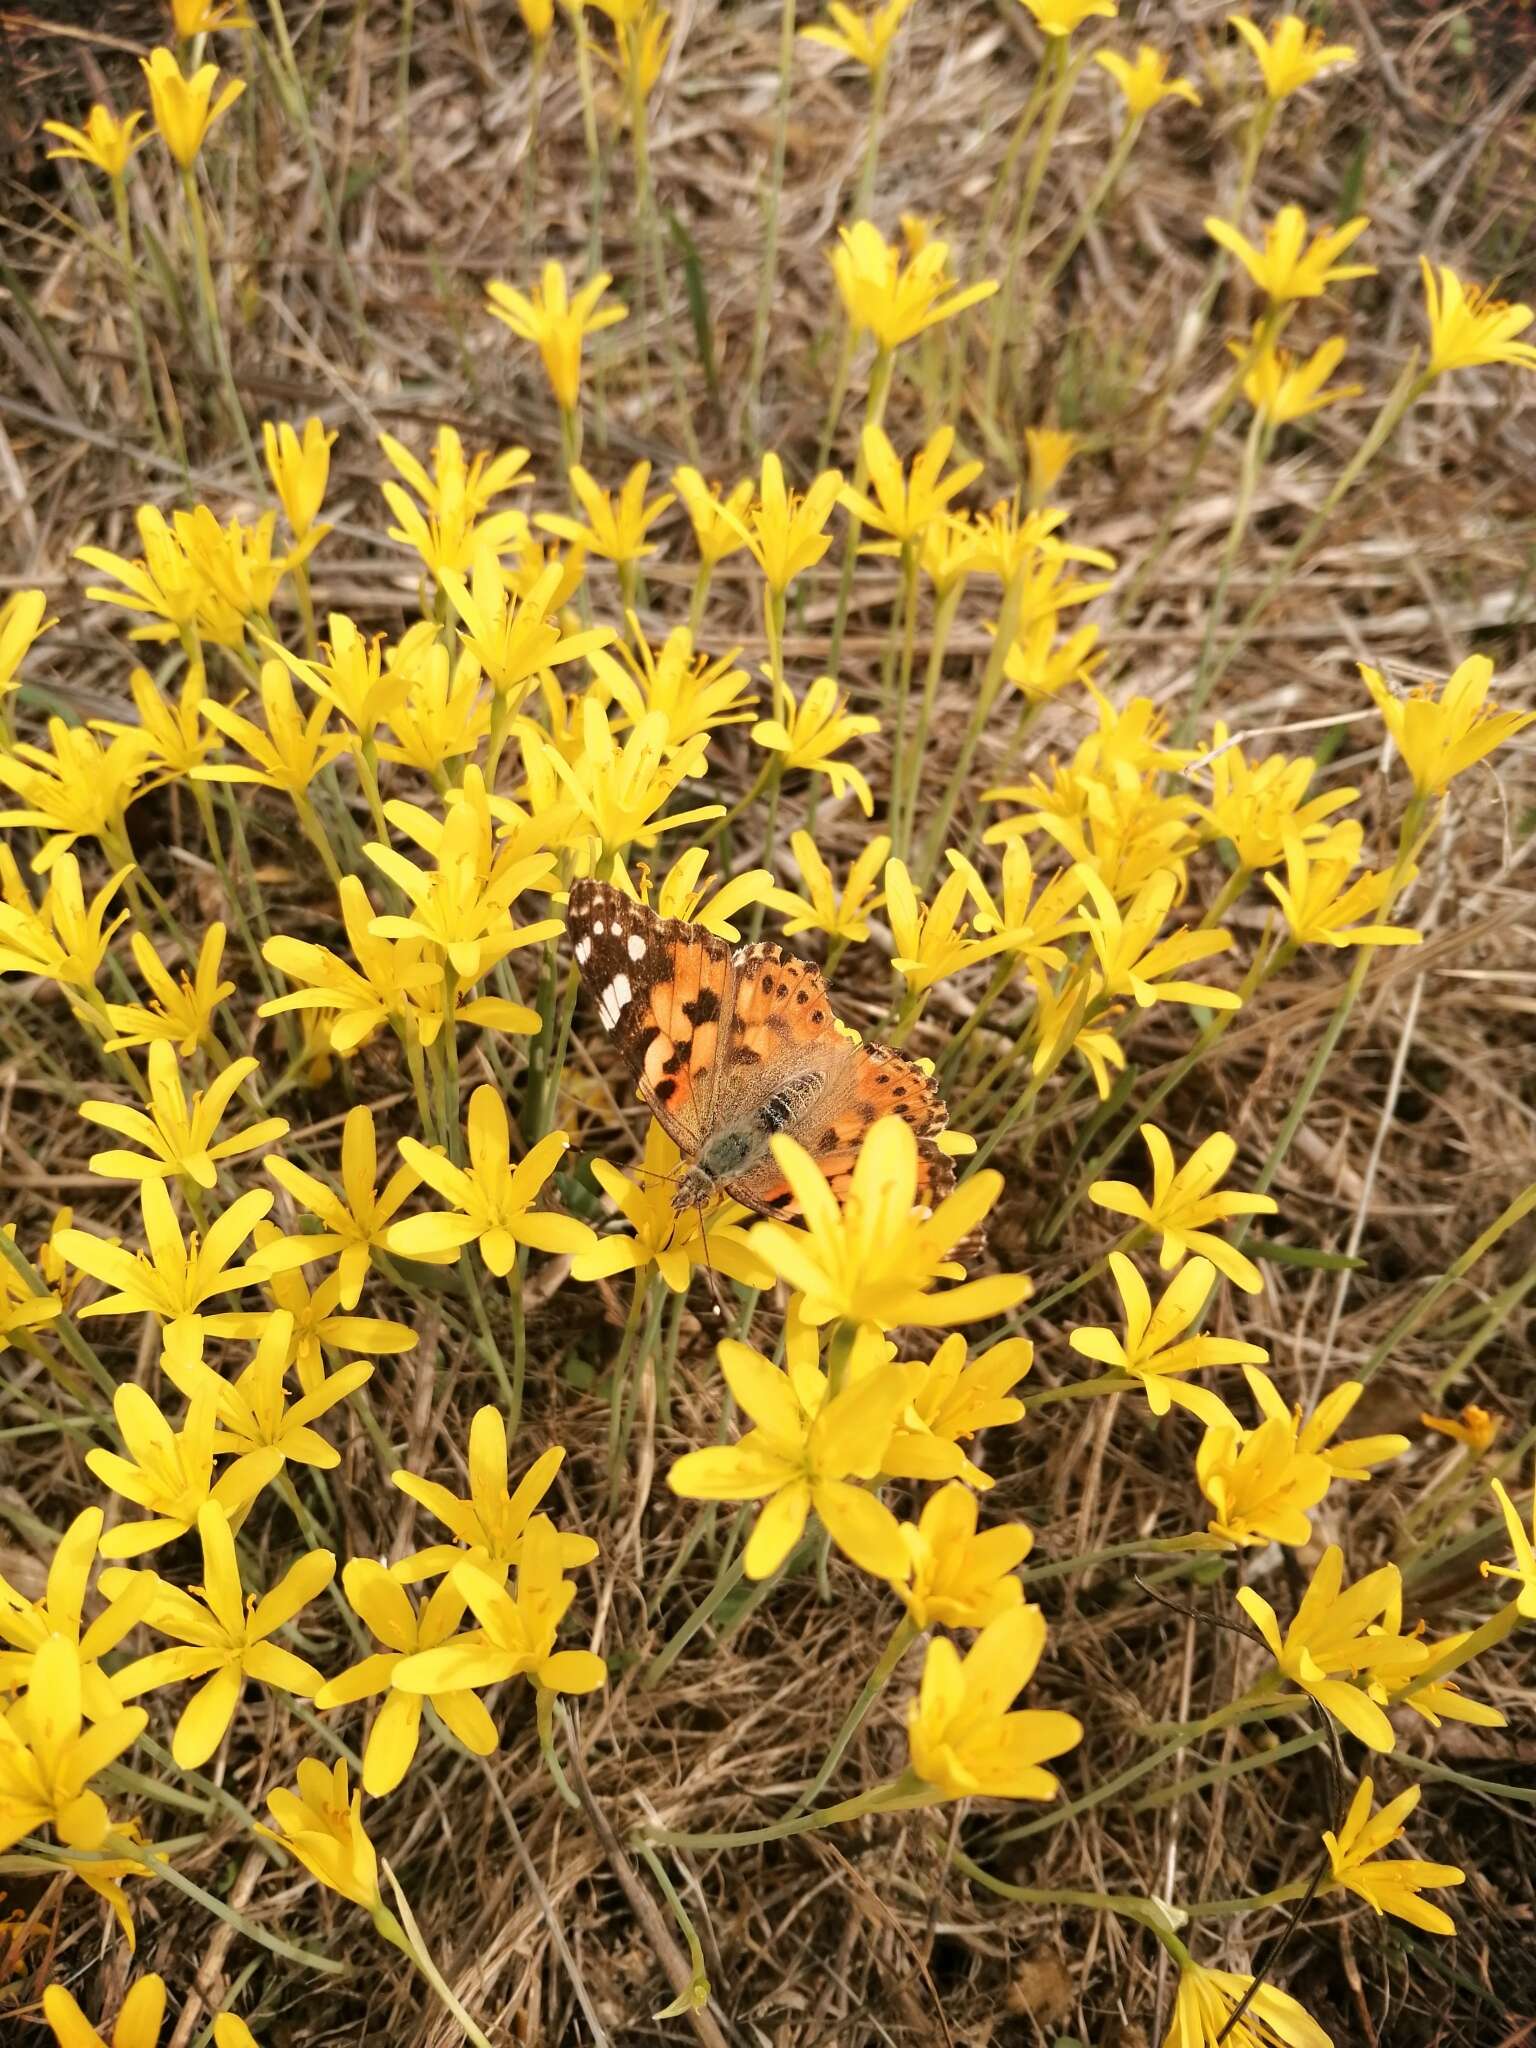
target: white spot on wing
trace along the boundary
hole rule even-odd
[[[645,939],[637,932],[629,936],[627,949],[631,960],[638,962],[644,958],[647,949]]]
[[[592,951],[591,939],[585,936],[576,942],[575,951],[575,957],[578,965],[584,966]]]
[[[612,1030],[630,1001],[632,993],[631,984],[626,974],[617,974],[599,997],[598,1007],[600,1018],[605,1028]]]
[[[593,920],[592,929],[593,934],[597,936],[602,936],[605,931],[605,925],[602,919]]]

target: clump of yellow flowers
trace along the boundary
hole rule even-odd
[[[1049,407],[1024,424],[1016,366],[1064,266],[1107,209],[1148,118],[1200,119],[1203,96],[1158,47],[1113,48],[1114,0],[1023,0],[1043,57],[983,234],[880,225],[878,142],[914,5],[834,6],[801,37],[868,75],[868,123],[857,193],[825,245],[823,438],[714,461],[603,415],[636,357],[683,389],[647,109],[688,53],[663,7],[607,0],[635,167],[635,266],[525,261],[485,284],[482,326],[539,399],[522,443],[452,425],[365,437],[352,413],[249,419],[214,258],[208,168],[258,97],[204,55],[210,34],[263,35],[238,8],[176,0],[177,44],[144,60],[145,106],[46,124],[71,177],[106,179],[147,433],[169,450],[203,388],[243,479],[145,494],[126,539],[102,517],[74,537],[85,598],[27,583],[0,604],[0,967],[7,1003],[2,1105],[36,1092],[84,1155],[65,1210],[0,1217],[0,1435],[66,1445],[48,1501],[12,1518],[34,1566],[0,1577],[0,1858],[84,1882],[132,1944],[145,1880],[219,1916],[254,1964],[339,1975],[335,1941],[278,1933],[260,1888],[307,1878],[367,1914],[479,2048],[491,2038],[437,1965],[396,1870],[418,1833],[400,1789],[429,1787],[471,1882],[512,1807],[596,1827],[609,1859],[639,1856],[690,1952],[676,2013],[709,2005],[699,1935],[663,1860],[888,1822],[1015,1906],[1116,1914],[1173,1958],[1169,2048],[1331,2039],[1296,1996],[1190,1952],[1201,1917],[1363,1907],[1443,1937],[1458,1866],[1392,1855],[1421,1787],[1376,1793],[1408,1730],[1503,1724],[1457,1677],[1536,1611],[1536,1558],[1511,1461],[1482,1484],[1499,1421],[1468,1405],[1419,1504],[1376,1509],[1405,1539],[1364,1570],[1347,1504],[1414,1448],[1396,1429],[1339,1436],[1391,1349],[1312,1379],[1247,1334],[1273,1262],[1355,1267],[1314,1247],[1288,1157],[1375,958],[1422,942],[1420,870],[1488,764],[1535,722],[1472,649],[1445,675],[1331,677],[1374,747],[1386,821],[1324,751],[1264,743],[1230,680],[1262,613],[1411,406],[1444,376],[1536,367],[1530,313],[1425,257],[1423,342],[1276,576],[1229,622],[1229,579],[1279,436],[1357,399],[1337,333],[1295,355],[1279,336],[1392,265],[1366,213],[1318,225],[1294,202],[1253,217],[1252,174],[1284,107],[1358,61],[1295,16],[1233,21],[1222,94],[1251,58],[1237,206],[1204,222],[1215,253],[1190,347],[1228,284],[1245,310],[1209,433],[1243,400],[1249,425],[1227,545],[1196,663],[1170,686],[1128,682],[1120,562],[1067,512],[1093,424]],[[712,1654],[751,1611],[778,1627],[813,1588],[886,1637],[822,1764],[783,1813],[766,1774],[754,1826],[709,1829],[655,1743],[621,1844],[589,1782],[610,1731],[681,1664],[705,1700]],[[1148,1803],[1193,1802],[1264,1759],[1230,1746],[1283,1719],[1342,1761],[1352,1783],[1303,1844],[1311,1874],[1237,1901],[1164,1896],[1161,1868],[1115,1893],[1017,1884],[1008,1842],[1056,1829],[1229,1730],[1229,1746]],[[1097,1709],[1052,1655],[1056,1579],[1145,1553],[1237,1636],[1226,1695],[1111,1778]],[[1044,1559],[1019,1503],[1047,1511],[1043,1409],[1097,1402],[1092,1456],[1153,1459],[1163,1498],[1132,1544],[1094,1547],[1090,1515]],[[858,1034],[817,1012],[766,1110],[718,999],[771,915],[778,938],[848,986]],[[1162,1110],[1173,1089],[1303,976],[1332,1009],[1306,1072],[1275,1116]],[[1030,272],[1034,206],[1082,79],[1117,87],[1116,141],[1049,274]],[[637,920],[624,970],[589,1013],[565,925],[572,884],[594,878],[704,935]],[[188,347],[210,376],[167,375],[145,339],[137,180],[179,209],[155,262],[188,267]],[[1418,1605],[1428,1562],[1473,1513],[1508,1601],[1434,1637]],[[948,1128],[914,1124],[897,1099],[815,1102],[859,1034],[920,1063],[948,1104]],[[97,2024],[60,1982],[38,1992],[58,2042],[154,2048],[167,1985],[145,1972]],[[672,1192],[711,1138],[747,1117],[776,1195],[730,1180],[679,1213]],[[57,650],[122,630],[119,717],[82,713]],[[253,1856],[230,1898],[164,1819],[243,1827]],[[762,279],[771,306],[795,39],[788,9]],[[596,202],[607,164],[582,9],[569,9]],[[305,83],[286,31],[261,45],[280,110],[297,120]],[[338,536],[388,557],[390,601],[372,606],[345,573]],[[643,1105],[604,1038],[642,1013]],[[526,4],[536,118],[555,11]],[[1067,1123],[1059,1186],[1028,1173],[1041,1133]],[[855,1786],[827,1792],[891,1685]],[[218,2048],[262,2038],[232,2009],[211,2018]],[[1477,1239],[1456,1279],[1528,1213],[1528,1200]]]

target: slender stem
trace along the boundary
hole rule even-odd
[[[1052,37],[1047,55],[1048,96],[1010,240],[1001,292],[996,295],[985,386],[984,419],[994,432],[1003,370],[1005,340],[1012,328],[1016,313],[1014,298],[1019,263],[1051,151],[1077,75],[1078,63],[1070,58],[1067,37]]]
[[[871,1707],[893,1674],[905,1653],[920,1632],[909,1615],[897,1626],[880,1658],[867,1678],[814,1778],[796,1799],[788,1817],[793,1818],[805,1812],[821,1794],[866,1718]]]
[[[217,290],[213,275],[205,217],[194,166],[182,168],[181,178],[193,243],[196,278],[218,370],[222,380],[230,423],[234,426],[253,477],[259,479],[261,472],[234,377],[232,362],[218,304]]]
[[[490,2042],[465,2009],[438,1970],[428,1950],[404,1893],[388,1861],[381,1859],[380,1867],[393,1893],[400,1916],[398,1920],[381,1903],[374,1915],[374,1924],[381,1936],[409,1958],[475,2048],[491,2048]]]
[[[124,179],[119,175],[110,179],[112,198],[119,240],[119,255],[134,341],[137,371],[148,424],[157,446],[164,453],[166,443],[155,392],[140,304],[130,211]]]
[[[925,1786],[909,1771],[900,1779],[892,1780],[830,1807],[789,1817],[747,1831],[685,1832],[646,1828],[639,1837],[653,1845],[692,1850],[708,1850],[755,1846],[857,1819],[872,1813],[909,1810],[938,1803],[943,1796],[933,1787]]]
[[[915,735],[910,755],[907,744],[907,726],[914,658],[917,605],[918,565],[916,543],[909,539],[902,545],[900,598],[893,629],[901,636],[894,711],[889,713],[892,724],[892,768],[887,820],[895,854],[904,860],[908,851],[905,818],[905,792],[913,761],[921,758],[923,733]]]
[[[1167,1910],[1156,1901],[1135,1895],[1120,1895],[1049,1888],[1024,1887],[996,1878],[958,1849],[951,1849],[949,1858],[960,1872],[996,1895],[1018,1903],[1107,1912],[1134,1919],[1156,1930],[1167,1925]]]
[[[299,1966],[335,1977],[348,1973],[349,1964],[282,1939],[186,1877],[149,1845],[110,1835],[102,1846],[101,1854],[104,1858],[123,1859],[142,1866],[197,1903],[241,1934]]]
[[[836,610],[827,656],[828,672],[836,674],[846,623],[852,583],[862,528],[860,519],[851,513],[846,535]],[[865,427],[882,424],[891,384],[894,358],[892,351],[882,348],[877,351],[871,370],[864,422]],[[862,493],[867,486],[868,472],[861,434],[852,488],[855,493]]]
[[[864,154],[853,204],[854,218],[861,218],[867,214],[875,183],[889,79],[889,64],[883,59],[873,67],[871,85],[872,91],[870,117]]]
[[[758,451],[761,386],[777,280],[779,224],[787,148],[796,20],[796,0],[782,0],[780,17],[779,66],[772,159],[763,202],[762,265],[747,382],[747,445],[754,457]]]
[[[686,1646],[713,1618],[745,1578],[744,1551],[721,1569],[711,1590],[647,1666],[641,1680],[642,1691],[654,1690]]]
[[[1224,611],[1231,576],[1246,533],[1258,482],[1271,440],[1267,414],[1261,409],[1255,409],[1244,445],[1236,498],[1214,590],[1209,601],[1201,651],[1189,696],[1175,735],[1175,744],[1187,745],[1214,686],[1213,659],[1215,640]]]

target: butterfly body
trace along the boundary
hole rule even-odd
[[[660,917],[611,885],[582,880],[572,885],[568,921],[579,969],[604,1025],[634,1072],[641,1096],[680,1148],[684,1168],[673,1196],[677,1211],[703,1206],[722,1193],[760,1214],[785,1218],[799,1213],[795,1197],[772,1154],[771,1139],[786,1132],[814,1157],[835,1193],[843,1192],[868,1126],[887,1113],[911,1122],[919,1140],[922,1200],[936,1202],[954,1183],[949,1162],[934,1141],[948,1114],[930,1078],[907,1056],[880,1044],[859,1044],[839,1025],[818,968],[768,941],[735,947],[696,924]]]

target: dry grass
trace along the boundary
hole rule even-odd
[[[589,1801],[609,1832],[550,1798],[530,1729],[506,1719],[497,1798],[479,1764],[443,1753],[377,1814],[377,1834],[465,2004],[500,2041],[555,2044],[592,2038],[589,2008],[616,2044],[676,2038],[690,2021],[651,2022],[665,1991],[669,1923],[615,1838],[649,1814],[675,1826],[750,1826],[812,1772],[883,1643],[890,1602],[845,1567],[826,1606],[810,1577],[700,1645],[646,1692],[635,1670],[709,1588],[707,1550],[679,1557],[693,1515],[661,1483],[679,1451],[719,1424],[709,1330],[686,1322],[670,1420],[643,1412],[617,1514],[606,1518],[607,1405],[574,1365],[602,1370],[624,1299],[552,1288],[531,1316],[527,1443],[570,1446],[563,1513],[603,1543],[581,1599],[619,1677],[580,1715]],[[339,532],[315,565],[319,605],[395,628],[415,579],[383,538],[374,437],[382,427],[419,443],[441,419],[481,444],[521,441],[558,474],[559,428],[527,356],[479,312],[484,278],[586,244],[581,120],[564,24],[546,78],[531,222],[520,219],[525,39],[508,7],[426,0],[417,13],[403,126],[392,10],[340,3],[291,8],[301,56],[316,73],[317,124],[362,318],[353,320],[303,155],[257,119],[228,174],[238,382],[254,415],[312,411],[342,428],[329,501]],[[1536,1153],[1530,750],[1461,785],[1413,901],[1428,943],[1381,959],[1277,1186],[1285,1243],[1359,1254],[1348,1275],[1278,1263],[1243,1328],[1298,1399],[1349,1373],[1529,1178]],[[879,1822],[676,1867],[700,1927],[717,2002],[692,2022],[700,2040],[776,2045],[1088,2043],[1130,2048],[1155,2038],[1170,1988],[1153,1943],[1117,1921],[1001,1906],[946,1863],[953,1812]],[[1439,676],[1472,649],[1496,661],[1509,701],[1530,701],[1536,413],[1507,372],[1443,383],[1411,421],[1268,618],[1211,707],[1244,733],[1303,731],[1362,792],[1382,850],[1393,812],[1353,663]],[[75,545],[125,546],[134,504],[178,485],[117,423],[133,416],[132,360],[120,312],[102,296],[43,165],[35,121],[130,91],[128,60],[158,32],[158,9],[5,14],[12,168],[4,186],[5,258],[47,323],[0,314],[0,584],[43,583],[64,618],[37,672],[46,692],[85,716],[122,711],[125,666],[100,613],[79,604]],[[1350,373],[1379,392],[1389,384],[1420,319],[1413,259],[1422,246],[1530,296],[1529,46],[1479,10],[1335,8],[1330,24],[1366,45],[1368,60],[1285,123],[1259,177],[1262,212],[1292,198],[1330,218],[1359,199],[1381,277],[1352,296]],[[1412,1937],[1391,1922],[1313,1906],[1276,1967],[1340,2042],[1514,2048],[1536,2023],[1536,1684],[1517,1637],[1476,1674],[1511,1728],[1402,1734],[1403,1781],[1427,1780],[1415,1852],[1463,1864],[1454,1944]],[[1236,96],[1157,116],[1108,223],[1088,238],[1019,366],[1017,427],[1051,406],[1091,434],[1070,476],[1075,532],[1121,556],[1123,589],[1156,527],[1221,377],[1209,348],[1147,444],[1143,394],[1203,273],[1202,218],[1231,174]],[[777,9],[685,4],[656,100],[655,180],[698,250],[724,404],[705,391],[674,270],[679,338],[704,468],[736,475],[776,70]],[[263,1851],[217,1817],[185,1867],[230,1902],[358,1967],[334,1988],[248,1947],[155,1886],[139,1906],[139,1963],[198,1993],[169,2031],[172,2048],[200,2039],[213,2005],[253,1970],[265,2041],[447,2044],[452,2023],[428,2008],[347,1907],[274,1871]],[[1049,1660],[1031,1695],[1088,1725],[1070,1793],[1144,1753],[1146,1726],[1230,1699],[1259,1652],[1219,1622],[1232,1611],[1189,1572],[1156,1588],[1102,1566],[1043,1579]],[[1144,1888],[1185,1898],[1261,1889],[1306,1869],[1334,1807],[1325,1750],[1231,1778],[1211,1795],[1117,1803],[1008,1851],[968,1823],[967,1845],[1029,1883]],[[918,0],[892,84],[876,209],[937,214],[967,248],[1034,60],[1022,12]],[[1033,1564],[1185,1525],[1193,1426],[1119,1408],[1047,1407],[993,1446],[991,1509],[1038,1533]],[[848,198],[864,131],[863,81],[801,50],[760,436],[810,465],[832,368],[825,246]],[[1248,1159],[1263,1158],[1339,989],[1333,962],[1311,952],[1269,989],[1160,1113],[1177,1143],[1232,1130]],[[1348,1529],[1352,1567],[1393,1555],[1403,1514],[1447,1457],[1415,1419],[1481,1308],[1536,1273],[1529,1230],[1511,1234],[1370,1385],[1367,1427],[1405,1429],[1416,1449],[1359,1504]],[[1240,428],[1215,447],[1150,589],[1108,635],[1117,679],[1175,707],[1188,688],[1231,508]],[[90,1089],[78,1036],[57,1016],[46,1067],[0,1064],[0,1181],[25,1235],[64,1201],[111,1220],[85,1168],[90,1136],[68,1107]],[[483,1369],[453,1318],[385,1367],[372,1397],[403,1464],[451,1478],[469,1412],[484,1397]],[[993,1249],[1046,1293],[1105,1242],[1081,1209],[1058,1242],[1041,1241],[1058,1190],[1078,1168],[1077,1114],[1014,1147]],[[2,2017],[41,1963],[121,1983],[127,1960],[100,1915],[26,1883],[12,1893],[17,1976],[0,1951],[0,2033],[30,2043],[40,2030]],[[1365,401],[1324,415],[1267,473],[1233,608],[1256,591],[1363,431]],[[587,458],[601,475],[643,455],[667,466],[681,446],[656,334],[623,328]],[[0,1469],[9,1576],[89,1497],[87,1434],[10,1439]],[[376,1554],[425,1539],[353,1421],[338,1474],[339,1549]],[[1530,1306],[1520,1299],[1447,1396],[1493,1408],[1512,1447],[1531,1424]],[[253,1809],[312,1740],[302,1723],[264,1709],[241,1722],[222,1781]],[[1104,122],[1096,91],[1078,94],[1036,220],[1048,244],[1097,172]],[[135,812],[139,855],[203,920],[218,909],[172,796]],[[1221,0],[1141,10],[1184,67],[1236,80]],[[1478,1516],[1409,1595],[1433,1634],[1477,1610]],[[709,644],[763,654],[754,598],[735,563],[717,581]],[[899,1711],[888,1699],[854,1745],[833,1785],[852,1790],[901,1762]],[[326,1157],[351,1092],[378,1105],[383,1073],[337,1074],[294,1141]],[[638,271],[623,151],[615,152],[602,258],[623,280]],[[1033,1321],[1037,1387],[1070,1375],[1065,1333],[1099,1292]],[[1146,1082],[1187,1048],[1187,1019],[1158,1012],[1134,1038]],[[792,618],[788,654],[811,674],[833,609],[833,578]],[[240,502],[242,482],[217,439],[195,444],[193,485],[206,502]],[[872,693],[885,610],[854,614],[844,678]],[[681,615],[689,570],[678,549],[650,577],[650,624]],[[1080,711],[1055,706],[1029,737],[1032,763],[1077,739]],[[935,729],[935,771],[969,709],[955,662]],[[1221,1922],[1222,1961],[1242,1968],[1276,1923]],[[316,1608],[310,1654],[329,1669],[348,1653],[333,1613]],[[257,858],[281,871],[285,818],[252,814]],[[938,1050],[969,998],[930,1010],[918,1050]],[[925,426],[909,387],[887,423],[900,447]],[[843,970],[844,1014],[884,1003]],[[845,813],[819,830],[851,852],[860,830]],[[1209,1761],[1252,1747],[1245,1735],[1206,1744]]]

